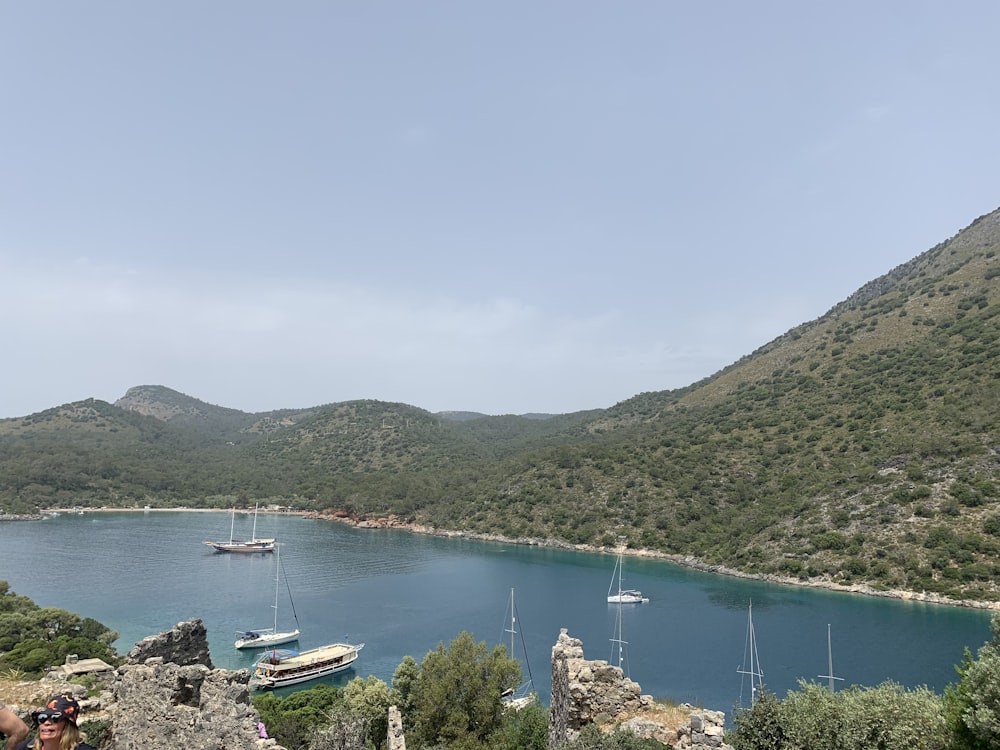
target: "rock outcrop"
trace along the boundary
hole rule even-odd
[[[189,750],[258,750],[263,747],[277,748],[274,740],[260,739],[258,727],[259,715],[251,702],[248,671],[213,670],[202,664],[181,665],[166,662],[160,657],[151,657],[141,664],[127,664],[119,668],[112,686],[112,700],[108,707],[110,730],[108,740],[101,746],[109,750],[147,750],[183,747]]]
[[[180,746],[190,750],[284,750],[272,739],[262,739],[259,728],[260,716],[252,705],[248,670],[231,671],[212,668],[206,630],[202,620],[195,618],[178,624],[169,631],[145,638],[129,652],[126,664],[118,668],[111,682],[107,704],[108,732],[101,746],[103,750],[166,750]]]
[[[127,663],[142,663],[151,658],[160,658],[165,662],[169,662],[181,666],[200,664],[212,670],[213,666],[208,646],[207,631],[202,620],[198,618],[193,618],[188,621],[180,622],[172,629],[156,635],[146,637],[132,648],[127,656]]]
[[[554,749],[562,747],[575,738],[583,727],[593,723],[605,729],[620,727],[642,737],[653,739],[677,750],[733,750],[723,741],[725,717],[723,712],[700,710],[686,704],[669,711],[657,705],[651,696],[641,694],[640,686],[625,676],[622,670],[603,661],[589,661],[584,658],[582,641],[570,636],[563,628],[552,651],[552,680],[549,722],[549,747]]]

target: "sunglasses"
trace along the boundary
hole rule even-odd
[[[65,716],[60,712],[53,712],[51,713],[43,712],[36,714],[36,718],[37,724],[41,725],[48,722],[57,723]]]

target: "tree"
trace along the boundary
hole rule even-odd
[[[289,748],[305,748],[321,729],[331,721],[330,712],[343,701],[342,690],[328,685],[319,685],[313,688],[294,692],[286,697],[279,697],[271,692],[253,697],[253,705],[260,714],[270,736],[283,746]]]
[[[388,732],[388,710],[392,703],[388,686],[385,682],[373,676],[366,678],[357,677],[351,680],[343,690],[344,706],[363,722],[365,729],[365,736],[372,747],[379,748],[386,744]]]
[[[503,730],[494,735],[493,750],[548,750],[548,710],[536,701],[521,709],[513,712],[508,712]]]
[[[58,608],[40,608],[29,598],[14,594],[6,581],[0,581],[0,668],[39,672],[63,663],[69,653],[77,654],[81,658],[98,658],[116,666],[119,660],[111,644],[119,635],[92,618],[82,618],[78,615]]]
[[[738,750],[782,750],[786,741],[781,703],[774,694],[764,690],[753,704],[751,708],[739,711],[733,716],[736,728],[734,746]]]
[[[365,750],[366,744],[367,729],[365,720],[359,715],[343,704],[337,704],[327,712],[325,726],[316,729],[310,737],[307,750]]]
[[[1000,613],[994,613],[991,620],[992,639],[977,650],[977,658],[973,659],[970,651],[966,649],[962,664],[956,668],[960,677],[958,684],[950,686],[946,689],[944,698],[945,716],[954,737],[954,748],[964,750],[995,750],[1000,748]]]
[[[397,667],[392,678],[392,701],[398,708],[404,717],[410,714],[412,706],[413,689],[420,671],[420,667],[412,656],[406,655]]]
[[[468,632],[462,631],[446,650],[442,643],[425,657],[407,694],[408,712],[403,714],[408,746],[415,748],[428,748],[440,744],[456,749],[477,748],[487,743],[488,738],[503,727],[506,709],[500,697],[504,691],[515,687],[520,682],[520,667],[517,661],[509,658],[503,645],[488,651],[484,642],[476,643]]]

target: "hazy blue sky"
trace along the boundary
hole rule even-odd
[[[133,385],[160,384],[215,404],[254,412],[366,398],[409,403],[432,411],[561,412],[607,407],[640,392],[681,387],[711,374],[794,326],[819,316],[865,283],[946,239],[1000,204],[1000,2],[890,1],[519,1],[280,2],[249,0],[35,2],[0,2],[0,317],[3,327],[0,417],[14,417],[88,397],[114,401]]]

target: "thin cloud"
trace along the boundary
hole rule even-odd
[[[91,348],[98,363],[75,374],[81,382],[91,381],[97,391],[80,395],[114,400],[123,393],[106,391],[121,373],[132,373],[133,385],[151,381],[181,390],[183,382],[204,381],[212,394],[191,391],[188,395],[255,411],[278,408],[282,382],[300,406],[354,398],[398,399],[393,392],[414,393],[414,405],[438,410],[467,408],[503,412],[523,411],[519,404],[530,403],[535,410],[568,411],[601,406],[599,392],[614,378],[622,378],[622,397],[627,397],[626,373],[636,368],[661,374],[676,369],[676,360],[697,360],[693,352],[680,355],[671,346],[622,335],[629,323],[620,311],[602,311],[578,318],[507,297],[471,302],[439,294],[387,294],[384,290],[361,285],[272,278],[166,275],[146,270],[103,268],[91,263],[58,271],[39,267],[18,267],[13,285],[19,292],[4,299],[5,315],[17,309],[36,311],[20,317],[16,338],[23,344],[46,340],[49,351],[83,356]],[[53,366],[50,357],[36,361],[42,370]],[[580,387],[582,373],[591,384]]]

